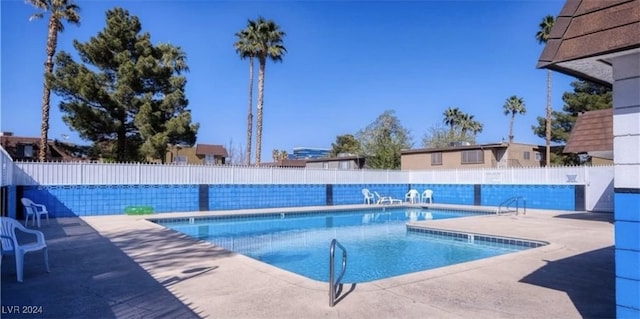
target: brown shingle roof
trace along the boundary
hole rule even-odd
[[[425,154],[437,152],[459,151],[466,150],[493,149],[507,148],[509,144],[497,143],[493,143],[491,144],[486,144],[468,145],[456,146],[444,147],[432,148],[410,149],[405,149],[401,150],[401,154],[418,154],[425,153]]]
[[[0,136],[0,144],[9,154],[14,160],[35,160],[38,156],[40,141],[40,137],[28,137],[16,136],[3,132]],[[73,157],[62,148],[57,146],[55,141],[49,140],[48,141],[49,150],[47,156],[48,160],[65,161],[82,160],[82,158]],[[17,148],[19,144],[32,145],[32,157],[20,157],[17,153]]]
[[[613,114],[612,109],[605,109],[603,110],[590,111],[579,115],[570,134],[568,141],[564,149],[563,153],[580,153],[598,151],[613,151]]]
[[[608,60],[612,53],[631,50],[640,48],[640,0],[567,0],[556,20],[544,49],[540,56],[537,66],[539,68],[547,68],[603,84],[608,85],[612,83],[611,64]]]
[[[196,144],[196,155],[209,155],[227,157],[228,155],[227,150],[221,145],[200,144]]]

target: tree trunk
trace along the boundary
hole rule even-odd
[[[546,167],[550,166],[550,151],[551,129],[551,70],[547,69],[547,103],[546,107],[545,126],[545,131],[546,153]]]
[[[53,70],[53,59],[57,43],[57,36],[58,32],[55,17],[52,13],[49,19],[48,24],[48,31],[46,49],[47,57],[44,66],[44,71],[43,92],[41,102],[41,134],[38,157],[39,161],[43,162],[47,160],[48,140],[49,119],[50,105],[50,88],[46,77],[51,74]]]
[[[253,119],[252,108],[252,103],[253,77],[254,79],[253,70],[254,63],[253,61],[253,57],[249,57],[249,75],[248,98],[247,121],[247,127],[246,150],[246,158],[245,163],[248,167],[250,164],[252,141],[252,129],[253,124],[252,119]]]
[[[266,58],[259,57],[259,62],[258,87],[257,105],[256,109],[257,109],[256,137],[256,147],[255,164],[259,165],[261,161],[261,147],[262,137],[263,105],[264,79],[266,60]]]
[[[127,133],[126,124],[126,111],[121,107],[118,108],[119,113],[119,117],[120,125],[117,130],[117,138],[116,161],[120,163],[125,162],[126,148],[126,138],[127,140],[126,131]]]
[[[511,114],[509,129],[509,144],[512,144],[513,140],[513,125],[515,114],[513,111]]]

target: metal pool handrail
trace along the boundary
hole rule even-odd
[[[523,214],[526,214],[526,201],[525,197],[521,196],[514,196],[502,202],[499,206],[497,213],[499,216],[501,213],[501,208],[504,207],[508,213],[510,204],[515,203],[516,213],[517,216],[519,212],[519,203],[521,199],[523,202]]]
[[[346,248],[342,245],[335,239],[333,239],[330,244],[329,265],[329,285],[330,283],[329,298],[330,296],[329,303],[330,307],[334,306],[336,299],[336,295],[339,288],[342,284],[340,282],[344,274],[346,269],[347,257],[347,253]],[[334,269],[335,249],[337,245],[342,251],[342,269],[338,277],[334,281]]]

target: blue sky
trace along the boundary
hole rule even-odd
[[[534,37],[541,19],[548,14],[557,15],[564,4],[563,0],[527,1],[508,0],[496,1],[233,1],[179,0],[99,1],[75,1],[81,8],[81,26],[68,25],[58,39],[58,49],[74,54],[73,39],[84,42],[105,27],[105,10],[121,6],[140,19],[144,32],[149,32],[153,43],[167,42],[180,47],[186,52],[188,67],[186,93],[194,122],[200,122],[197,143],[241,146],[245,143],[248,63],[237,56],[233,48],[234,34],[259,15],[272,19],[287,33],[283,43],[289,51],[282,63],[268,63],[266,67],[262,161],[270,161],[273,148],[291,152],[294,147],[329,148],[338,135],[355,133],[372,122],[386,110],[394,110],[402,125],[411,131],[415,148],[421,147],[422,136],[433,126],[442,123],[444,109],[454,106],[472,115],[485,126],[477,138],[477,143],[492,143],[508,137],[509,118],[502,113],[502,107],[508,96],[517,95],[524,99],[528,113],[516,116],[514,127],[515,141],[544,145],[544,140],[534,135],[531,129],[538,116],[543,116],[546,102],[546,71],[534,68],[542,49]],[[21,136],[39,136],[43,64],[45,58],[46,20],[28,21],[35,9],[21,0],[1,0],[1,98],[0,129]],[[66,134],[71,142],[86,144],[62,122],[58,106],[59,99],[52,96],[49,137],[60,139]],[[569,90],[573,78],[553,72],[552,106],[556,111],[562,108],[561,94]]]

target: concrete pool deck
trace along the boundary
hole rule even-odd
[[[45,273],[41,253],[30,253],[25,259],[24,283],[16,283],[13,257],[5,257],[2,263],[1,318],[305,318],[615,318],[613,226],[613,214],[530,210],[524,215],[488,215],[414,223],[433,228],[546,241],[550,245],[496,257],[355,285],[345,284],[342,295],[334,308],[329,306],[328,283],[314,281],[187,237],[145,220],[148,216],[105,216],[55,219],[41,228],[49,246],[51,273]],[[202,212],[159,214],[152,217],[203,216],[207,214],[248,213],[253,211]],[[42,306],[42,314],[12,314],[10,306]],[[260,210],[261,211],[288,211],[292,209]],[[361,205],[340,208],[373,207]]]

